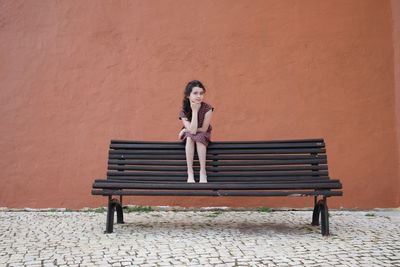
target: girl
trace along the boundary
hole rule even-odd
[[[200,183],[207,183],[206,164],[206,155],[207,147],[210,141],[212,127],[210,124],[212,115],[214,108],[209,104],[203,102],[204,95],[206,90],[202,83],[196,79],[188,83],[184,92],[183,107],[179,114],[179,118],[183,123],[183,127],[178,136],[182,142],[186,141],[186,148],[185,146],[187,165],[188,183],[194,183],[193,165],[194,149],[195,142],[200,163]]]

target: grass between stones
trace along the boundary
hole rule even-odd
[[[259,207],[257,210],[260,212],[266,212],[267,213],[272,211],[272,209],[268,207]]]

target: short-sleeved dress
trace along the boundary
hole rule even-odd
[[[212,128],[211,124],[210,124],[206,132],[197,132],[196,134],[192,134],[188,132],[184,132],[181,137],[182,142],[185,141],[188,136],[190,136],[194,141],[199,142],[200,142],[205,145],[208,146],[209,142],[211,142],[211,134]],[[213,110],[214,112],[214,107],[213,107],[209,104],[205,102],[202,102],[198,112],[198,128],[202,127],[204,121],[205,115],[209,110]],[[185,118],[188,119],[183,109],[182,109],[179,114],[179,119]]]

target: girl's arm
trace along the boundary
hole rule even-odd
[[[198,128],[198,110],[192,110],[192,120],[189,127],[188,128],[190,133],[195,134],[197,132]]]
[[[208,110],[210,111],[206,112],[202,127],[196,129],[198,130],[194,133],[199,132],[206,132],[210,124],[212,115],[212,110]],[[183,121],[185,127],[184,128],[187,132],[191,132],[190,129],[190,128],[193,124],[193,119],[192,121],[192,125],[189,121],[183,120]],[[196,117],[197,119],[197,116]]]
[[[211,110],[210,110],[206,112],[203,123],[201,128],[200,128],[202,132],[206,132],[209,127],[210,124],[213,111]]]
[[[202,130],[197,128],[198,124],[198,112],[196,111],[192,111],[192,122],[188,121],[186,117],[182,117],[182,121],[184,125],[184,127],[186,131],[191,133],[194,134],[199,131],[201,131]]]

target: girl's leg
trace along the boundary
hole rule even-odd
[[[200,164],[200,183],[207,183],[206,164],[206,155],[207,147],[203,144],[200,142],[196,142],[197,151]]]
[[[187,182],[189,183],[193,183],[195,182],[194,178],[193,167],[194,149],[194,141],[189,137],[187,137],[185,149],[186,153],[187,169],[188,177]]]

